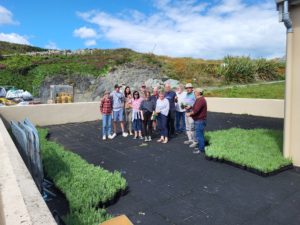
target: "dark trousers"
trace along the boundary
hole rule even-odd
[[[134,119],[133,122],[133,128],[135,132],[142,131],[142,120],[140,119]]]
[[[151,118],[152,114],[151,112],[145,112],[144,115],[143,125],[144,131],[144,136],[146,136],[147,137],[152,135],[152,122]]]
[[[175,133],[175,122],[176,110],[170,110],[168,116],[167,126],[168,130],[168,135],[171,136],[169,135],[174,135]]]
[[[166,137],[168,136],[168,132],[167,123],[168,119],[167,116],[163,115],[164,114],[159,113],[157,118],[158,120],[158,124],[160,132],[160,135]]]

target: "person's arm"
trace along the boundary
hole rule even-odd
[[[103,97],[100,101],[100,112],[103,113]]]
[[[168,111],[169,114],[170,106],[170,102],[167,100],[164,108],[167,112]]]
[[[143,110],[144,108],[144,100],[143,100],[140,105],[139,110]]]
[[[189,113],[190,116],[193,115],[197,114],[202,110],[203,104],[201,100],[197,101],[196,99],[196,101],[193,108],[192,112]]]
[[[160,101],[157,101],[156,104],[155,112],[158,113],[160,113],[159,107],[158,106]]]

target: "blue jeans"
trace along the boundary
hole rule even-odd
[[[140,119],[134,119],[133,122],[133,130],[137,132],[138,131],[142,131],[142,120]]]
[[[206,151],[205,150],[205,143],[204,134],[204,130],[206,126],[206,120],[197,120],[199,121],[195,121],[195,128],[196,138],[198,142],[199,146],[199,150],[202,152]]]
[[[160,113],[159,113],[157,117],[158,121],[159,131],[160,129],[160,135],[166,137],[168,137],[168,126],[167,121],[168,123],[168,117]]]
[[[103,136],[106,135],[111,135],[111,129],[112,119],[112,115],[110,114],[102,114],[102,130]]]
[[[180,112],[176,111],[176,131],[180,131],[182,132],[186,131],[185,116],[185,112]],[[179,122],[182,121],[181,123]]]

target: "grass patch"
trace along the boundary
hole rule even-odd
[[[248,130],[236,128],[231,128],[233,129],[208,132],[206,133],[206,137],[209,141],[210,145],[206,149],[206,156],[226,160],[246,167],[255,169],[261,172],[268,173],[276,170],[291,164],[292,161],[284,158],[282,154],[283,138],[283,132],[279,131],[264,129],[258,129]]]
[[[98,207],[101,203],[105,203],[113,199],[121,191],[125,191],[127,184],[125,179],[121,177],[120,173],[116,171],[112,173],[97,166],[88,163],[78,155],[66,150],[60,145],[45,138],[48,133],[48,129],[39,129],[39,133],[41,145],[41,153],[44,167],[47,175],[52,179],[55,184],[65,195],[69,203],[70,213],[65,219],[66,224],[73,225],[88,225],[98,224],[110,218],[110,215],[106,213],[106,210]]]
[[[273,99],[284,99],[285,85],[284,81],[279,83],[270,84],[250,85],[243,87],[236,87],[224,89],[208,91],[204,94],[208,97],[218,97],[239,98],[252,98]]]

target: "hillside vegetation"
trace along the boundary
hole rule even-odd
[[[66,78],[74,76],[95,76],[93,77],[105,76],[111,71],[115,70],[119,66],[125,64],[129,64],[134,67],[158,68],[162,74],[174,79],[180,80],[182,83],[190,82],[197,86],[221,86],[225,84],[240,84],[251,83],[259,81],[279,80],[284,79],[284,64],[273,60],[266,60],[264,59],[254,60],[248,57],[226,57],[222,60],[208,60],[188,58],[173,58],[165,56],[157,56],[153,54],[146,54],[138,53],[129,49],[102,50],[98,49],[91,53],[81,54],[72,54],[68,55],[60,54],[46,55],[40,56],[18,55],[0,58],[0,85],[12,85],[32,92],[37,95],[42,82],[46,77],[55,76],[66,76]]]
[[[45,49],[28,45],[24,45],[12,43],[1,41],[0,42],[0,57],[1,55],[18,54],[30,52],[36,52],[47,51],[47,49]]]
[[[236,86],[234,87],[223,89],[207,91],[205,92],[205,96],[210,97],[218,97],[239,98],[252,98],[273,99],[284,99],[285,85],[284,81],[279,83],[269,84],[267,84],[249,85],[241,87]]]

